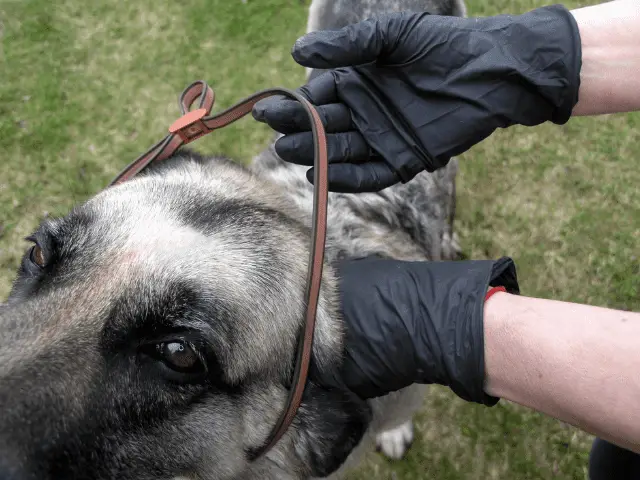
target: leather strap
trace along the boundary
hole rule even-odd
[[[296,361],[292,384],[286,406],[263,446],[251,453],[251,459],[255,460],[271,449],[284,434],[292,422],[301,403],[309,369],[324,258],[326,235],[328,192],[328,164],[326,136],[322,122],[315,108],[302,96],[296,92],[281,88],[268,89],[255,93],[222,112],[215,115],[210,115],[215,99],[214,91],[203,81],[196,81],[184,90],[179,101],[182,116],[170,126],[168,135],[123,169],[108,186],[116,185],[132,178],[152,163],[164,160],[173,155],[180,147],[217,129],[226,126],[247,115],[258,101],[273,95],[283,95],[300,102],[310,117],[314,142],[314,199],[312,217],[312,240],[308,265],[305,298],[306,309],[303,330],[299,336]],[[197,99],[199,104],[197,110],[189,110]]]

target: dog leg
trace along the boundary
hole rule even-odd
[[[394,460],[401,460],[412,444],[414,439],[414,433],[413,420],[408,420],[408,421],[393,429],[379,433],[376,437],[376,449],[382,453],[387,457]]]
[[[403,457],[413,442],[414,436],[413,416],[422,407],[428,389],[426,385],[415,384],[408,387],[376,399],[372,403],[374,410],[381,413],[377,416],[378,422],[373,426],[375,434],[375,441],[376,449],[390,459],[397,460]]]

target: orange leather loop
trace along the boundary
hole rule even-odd
[[[194,101],[199,97],[200,101],[199,102],[198,108],[204,108],[208,115],[212,110],[215,100],[215,92],[203,81],[200,80],[193,83],[186,88],[180,96],[179,103],[182,114],[185,115],[190,109]]]
[[[169,128],[170,133],[179,135],[182,140],[185,144],[198,138],[212,131],[206,127],[202,120],[208,113],[205,108],[200,108],[184,115],[175,121]]]
[[[254,460],[269,451],[285,433],[292,422],[301,403],[310,365],[317,308],[320,292],[326,237],[328,194],[328,160],[325,130],[318,114],[314,107],[298,93],[286,89],[276,88],[257,92],[218,114],[209,116],[214,104],[215,95],[212,89],[203,81],[197,81],[186,88],[180,97],[180,108],[183,115],[170,126],[169,135],[148,150],[121,171],[109,185],[116,185],[130,179],[145,169],[149,164],[169,158],[183,145],[217,129],[230,124],[248,114],[259,100],[274,95],[283,95],[300,102],[310,118],[314,142],[314,198],[312,215],[311,248],[309,254],[305,300],[306,309],[303,328],[299,338],[295,367],[292,384],[285,408],[264,444],[250,455]],[[191,106],[199,97],[199,108],[190,112]]]

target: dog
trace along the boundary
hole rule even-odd
[[[454,232],[456,160],[435,173],[421,173],[408,183],[364,195],[330,193],[326,254],[309,377],[300,409],[286,435],[264,456],[252,462],[251,453],[262,445],[284,407],[292,374],[299,330],[302,325],[313,191],[303,167],[282,162],[271,144],[246,167],[223,156],[205,157],[187,149],[123,184],[103,190],[61,218],[46,218],[30,238],[33,244],[24,255],[7,303],[0,308],[0,476],[1,480],[60,479],[191,479],[195,480],[339,478],[376,445],[390,457],[401,458],[412,440],[412,415],[423,403],[426,387],[417,385],[365,402],[341,385],[339,378],[344,331],[339,304],[337,267],[343,259],[372,255],[409,260],[455,259],[459,252]],[[464,15],[462,0],[314,0],[310,7],[308,29],[334,29],[382,12],[400,9]]]

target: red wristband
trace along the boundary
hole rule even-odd
[[[487,293],[485,297],[485,302],[489,300],[489,298],[499,291],[506,292],[506,288],[502,286],[497,286],[499,287],[492,287]]]

